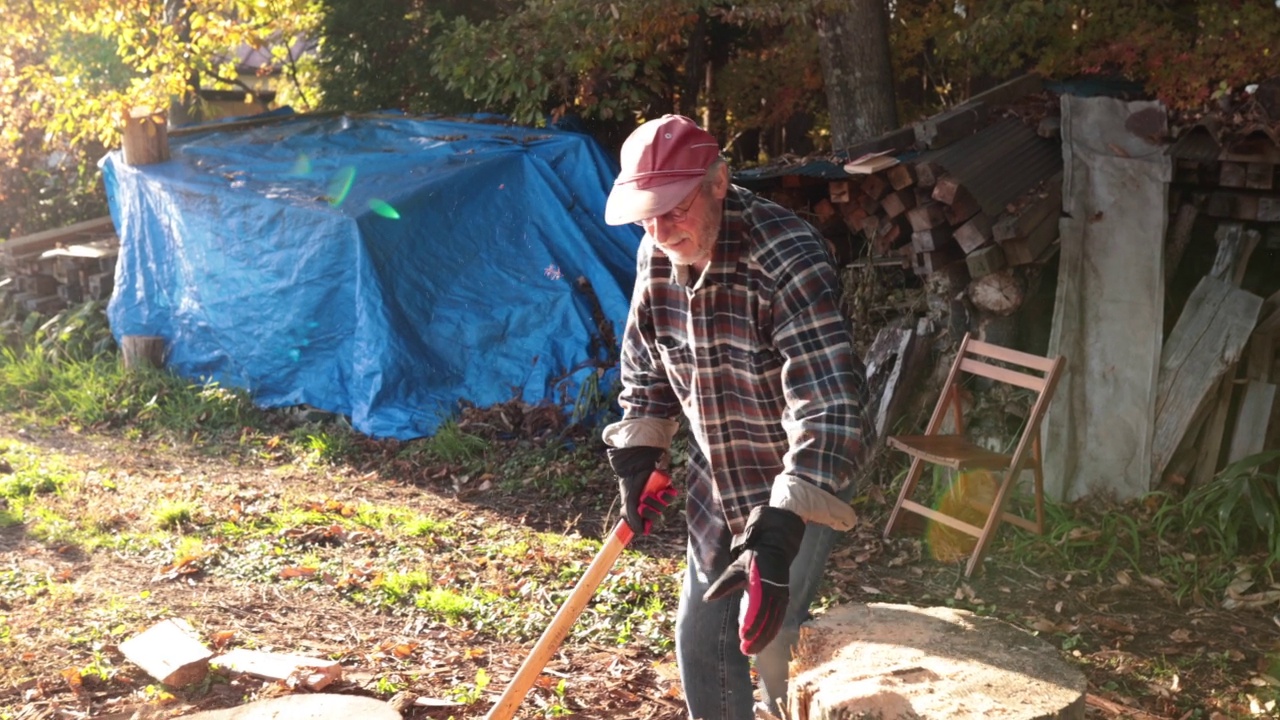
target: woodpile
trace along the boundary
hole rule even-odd
[[[109,299],[113,288],[116,261],[119,253],[119,242],[111,217],[104,217],[22,237],[13,238],[0,244],[0,270],[5,278],[0,282],[6,302],[12,313],[19,317],[35,312],[47,315],[86,301]]]
[[[1280,252],[1280,144],[1268,136],[1248,136],[1226,148],[1193,129],[1174,145],[1175,174],[1170,193],[1171,215],[1165,253],[1165,279],[1174,289],[1202,272],[1208,261],[1206,280],[1200,280],[1178,315],[1174,333],[1223,335],[1220,341],[1198,354],[1188,345],[1176,359],[1177,366],[1160,370],[1199,379],[1196,385],[1161,387],[1156,429],[1153,480],[1168,485],[1202,485],[1228,464],[1265,450],[1280,447],[1280,277],[1274,270],[1274,259]],[[1196,238],[1212,234],[1212,261],[1194,257]],[[1208,279],[1217,280],[1216,293],[1201,289]]]
[[[1004,337],[992,336],[992,327],[1009,321],[1023,305],[1042,267],[1055,253],[1061,207],[1061,152],[1057,141],[1044,138],[1016,117],[998,122],[943,149],[895,158],[881,152],[849,162],[842,168],[852,177],[829,181],[828,202],[873,261],[894,258],[923,278],[940,273],[947,277],[936,284],[949,294],[961,289],[965,324],[982,338],[1000,342]]]
[[[1054,256],[1062,205],[1061,189],[1062,155],[1056,97],[1044,91],[1040,77],[1029,74],[981,94],[960,106],[856,146],[833,158],[783,159],[768,167],[736,174],[734,180],[749,187],[754,183],[772,199],[807,217],[825,234],[840,265],[879,268],[900,267],[920,279],[930,300],[932,319],[997,343],[1013,340],[998,333],[1017,330],[1015,315],[1036,289],[1043,268]]]

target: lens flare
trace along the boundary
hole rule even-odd
[[[367,202],[369,208],[376,214],[382,217],[390,219],[399,219],[401,215],[389,204],[381,199],[373,198]]]
[[[937,499],[933,506],[935,510],[981,528],[987,516],[986,510],[993,502],[997,487],[996,479],[987,471],[972,471],[958,474],[950,484],[944,482],[937,487]],[[935,560],[946,563],[967,559],[976,545],[976,538],[959,530],[937,522],[931,522],[925,534],[926,544]]]
[[[352,187],[356,176],[356,168],[349,166],[338,170],[330,181],[328,188],[328,201],[331,206],[336,207],[344,202]]]
[[[292,168],[289,174],[296,177],[304,177],[310,174],[312,169],[311,160],[308,155],[304,153],[299,155]]]

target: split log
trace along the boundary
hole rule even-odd
[[[887,218],[892,219],[904,214],[915,206],[915,193],[909,189],[905,189],[892,192],[883,197],[881,201],[881,206]]]
[[[963,252],[954,244],[949,244],[935,250],[917,253],[915,271],[919,275],[927,275],[938,271],[946,266],[957,263],[963,266]]]
[[[950,226],[943,225],[930,229],[922,230],[912,233],[912,245],[917,252],[927,252],[939,250],[948,245],[953,244],[953,235]]]
[[[915,206],[907,212],[907,217],[914,232],[922,231],[946,225],[946,219],[944,213],[945,206],[941,202],[932,201]]]
[[[967,292],[972,303],[980,310],[1001,316],[1013,315],[1025,300],[1027,288],[1026,279],[1011,267],[1000,271],[990,273],[975,279],[969,284]]]
[[[924,161],[913,164],[916,177],[916,185],[926,189],[934,187],[938,178],[942,176],[945,172],[941,166],[933,162]]]
[[[891,189],[891,185],[879,174],[872,174],[865,177],[862,182],[861,187],[862,191],[869,197],[877,202],[887,194]]]
[[[937,179],[932,191],[932,198],[946,205],[950,205],[955,202],[956,197],[962,186],[958,178],[951,175],[944,175]]]
[[[836,180],[829,182],[829,198],[832,203],[848,203],[850,199],[850,186],[848,180]]]
[[[899,191],[910,187],[914,185],[916,181],[915,174],[912,166],[905,164],[899,164],[888,169],[885,173],[893,189]]]
[[[878,437],[883,437],[887,431],[895,426],[909,391],[917,385],[916,381],[929,350],[929,343],[918,335],[916,329],[901,327],[887,327],[880,330],[868,351],[865,361],[867,383],[871,400],[875,407],[874,422]]]
[[[957,242],[966,254],[971,253],[990,244],[992,237],[992,228],[990,220],[984,213],[979,212],[955,230],[954,235]]]
[[[997,245],[992,245],[967,254],[965,260],[971,277],[977,279],[1004,269],[1007,265],[1004,249]]]
[[[960,187],[953,200],[944,210],[944,215],[949,223],[954,227],[962,224],[981,211],[981,204],[965,189]]]
[[[874,603],[838,606],[802,626],[791,665],[787,715],[793,720],[832,720],[857,717],[1029,720],[1084,719],[1086,680],[1081,672],[1064,661],[1055,647],[1003,621],[957,609]]]
[[[317,691],[342,678],[342,667],[336,661],[299,655],[274,653],[244,649],[236,649],[216,657],[211,663],[235,672],[239,672],[274,681],[294,680],[305,689]]]
[[[209,660],[213,654],[199,639],[193,627],[184,619],[176,618],[162,621],[120,643],[119,650],[127,659],[140,667],[149,675],[164,684],[179,689],[203,680],[207,676]]]

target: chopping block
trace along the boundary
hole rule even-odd
[[[1006,622],[952,608],[875,603],[839,605],[802,625],[790,667],[789,716],[792,720],[830,720],[865,717],[893,720],[1082,720],[1085,716],[1086,678],[1060,655],[1060,651],[1043,640]]]

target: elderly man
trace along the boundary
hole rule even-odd
[[[634,222],[646,230],[638,254],[636,283],[622,345],[622,419],[603,431],[627,523],[638,533],[646,533],[670,498],[642,494],[649,473],[663,462],[683,414],[692,435],[687,480],[688,562],[676,623],[677,658],[690,717],[705,720],[744,720],[756,715],[749,665],[754,655],[764,705],[774,714],[785,699],[791,647],[815,595],[836,533],[852,527],[855,516],[848,502],[871,428],[863,419],[864,370],[853,349],[849,325],[840,308],[838,275],[821,234],[793,213],[733,184],[715,138],[684,116],[668,115],[642,124],[621,147],[621,170],[608,199],[604,219],[612,225]]]

